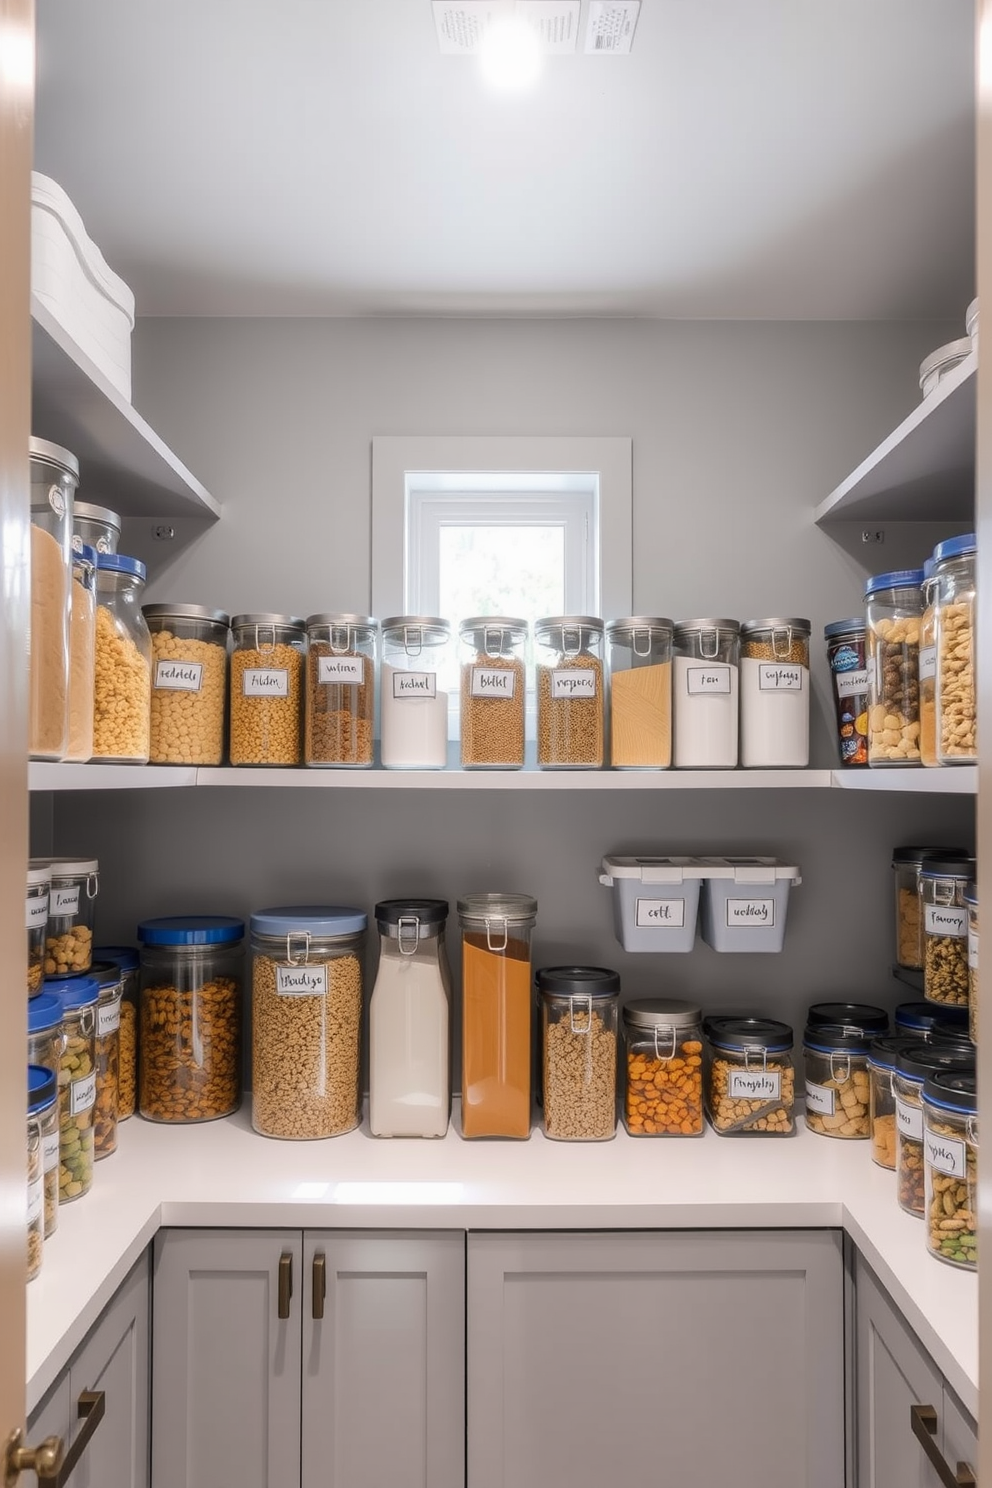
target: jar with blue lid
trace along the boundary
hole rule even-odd
[[[58,1140],[57,1075],[51,1068],[28,1064],[27,1073],[27,1280],[33,1279],[41,1269],[46,1228],[46,1214],[49,1204],[49,1186],[53,1191],[52,1204],[58,1210],[57,1162],[52,1171],[55,1180],[51,1185],[45,1167],[46,1137],[50,1145],[51,1133],[55,1133],[56,1149]]]
[[[152,653],[151,637],[141,609],[141,600],[146,578],[146,567],[140,560],[124,555],[107,553],[97,555],[97,601],[95,654],[93,760],[111,763],[148,763],[150,747],[151,669]]]
[[[155,917],[137,926],[141,953],[139,1112],[146,1119],[167,1123],[196,1123],[229,1115],[239,1107],[241,1092],[242,976],[244,921],[226,916]]]
[[[937,1040],[958,1042],[968,1039],[968,1019],[965,1009],[950,1006],[942,1007],[923,1001],[913,1001],[899,1004],[895,1009],[893,1020],[895,1030],[898,1035],[911,1036],[917,1040],[928,1041]]]
[[[890,571],[870,578],[865,589],[870,693],[868,728],[868,757],[870,766],[903,766],[920,764],[919,652],[922,611],[923,569]]]
[[[928,1076],[944,1072],[974,1073],[974,1055],[960,1046],[918,1042],[911,1042],[898,1052],[892,1083],[896,1101],[897,1156],[897,1199],[904,1212],[919,1216],[924,1214],[924,1171],[922,1093],[924,1081]]]
[[[59,1203],[72,1202],[88,1193],[92,1185],[94,1169],[94,1112],[96,1100],[95,1042],[99,987],[95,980],[86,975],[68,978],[46,980],[44,993],[57,995],[62,1005],[62,1046],[58,1069],[60,1134]]]
[[[942,765],[974,763],[977,759],[976,625],[977,588],[976,583],[977,545],[974,533],[941,542],[934,550],[936,681],[936,740],[938,761]]]
[[[794,1098],[793,1029],[783,1022],[759,1017],[717,1017],[704,1019],[704,1030],[709,1042],[709,1059],[706,1082],[706,1111],[714,1130],[722,1136],[749,1135],[790,1136],[794,1131]]]
[[[868,1054],[873,1034],[857,1024],[822,1024],[808,1023],[804,1035],[804,1052],[807,1129],[825,1136],[844,1139],[868,1139],[870,1135],[870,1085],[868,1071]]]
[[[977,1079],[973,1073],[945,1072],[928,1077],[923,1085],[924,1187],[927,1248],[932,1255],[963,1270],[977,1269],[978,1153]]]

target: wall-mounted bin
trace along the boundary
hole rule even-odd
[[[708,857],[696,860],[703,883],[702,906],[702,935],[707,944],[719,952],[779,952],[783,946],[790,888],[802,882],[797,867],[783,865],[769,857]]]
[[[665,857],[606,856],[599,882],[612,889],[615,934],[624,949],[633,952],[687,952],[692,950],[695,940],[701,878],[707,871],[698,859],[678,856]]]

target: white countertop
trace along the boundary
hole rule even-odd
[[[802,1130],[793,1139],[721,1138],[709,1129],[698,1139],[632,1139],[621,1129],[612,1143],[550,1143],[536,1130],[528,1142],[462,1141],[454,1126],[441,1141],[379,1141],[364,1128],[337,1139],[296,1143],[268,1140],[252,1133],[247,1110],[220,1122],[169,1128],[133,1119],[121,1125],[118,1153],[98,1164],[91,1194],[60,1210],[59,1230],[46,1244],[42,1272],[28,1287],[27,1371],[28,1409],[34,1408],[159,1227],[202,1227],[400,1229],[845,1228],[971,1414],[978,1409],[978,1278],[932,1259],[925,1250],[923,1223],[898,1210],[894,1175],[872,1163],[868,1142],[830,1140]]]

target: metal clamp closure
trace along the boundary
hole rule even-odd
[[[403,627],[403,647],[406,654],[412,657],[419,657],[424,649],[423,626]]]
[[[633,654],[639,657],[646,657],[650,655],[651,647],[651,629],[644,628],[631,631],[631,646]]]
[[[255,649],[260,652],[274,650],[276,643],[276,628],[272,625],[254,625]],[[270,638],[263,641],[263,633],[267,633]]]
[[[504,650],[506,630],[502,627],[493,627],[485,626],[482,635],[482,650],[487,657],[494,658],[501,656]]]
[[[714,660],[718,657],[720,644],[719,639],[719,632],[715,629],[710,630],[700,630],[699,635],[699,646],[700,658]],[[707,636],[711,638],[712,649],[707,649],[706,640]]]
[[[506,919],[503,915],[485,919],[487,949],[492,952],[501,953],[507,949],[509,937],[508,932],[508,924]],[[502,927],[502,938],[500,944],[495,942],[492,935],[492,926]]]
[[[310,939],[310,931],[300,930],[287,933],[286,938],[286,961],[291,965],[298,965],[305,964],[309,961]],[[297,947],[294,951],[294,942]]]
[[[574,994],[569,998],[570,1010],[570,1023],[572,1033],[583,1036],[590,1035],[592,1031],[592,998],[587,994]],[[578,1003],[580,1014],[584,1007],[585,1026],[576,1026],[576,1007]]]
[[[782,627],[771,630],[771,644],[774,656],[778,659],[789,659],[793,642],[793,632],[791,627]]]
[[[416,953],[420,936],[420,919],[417,915],[400,916],[397,926],[397,942],[399,953],[405,956],[411,956]],[[413,937],[409,940],[404,945],[404,930]]]
[[[654,1044],[655,1054],[658,1059],[667,1061],[674,1057],[676,1048],[676,1031],[674,1025],[661,1026],[656,1025],[654,1029]],[[661,1042],[658,1036],[663,1033],[668,1036],[664,1041],[670,1046],[662,1053]]]
[[[744,1046],[744,1067],[746,1072],[759,1071],[765,1072],[767,1066],[768,1052],[764,1047],[756,1046]],[[757,1054],[761,1056],[760,1066],[756,1061],[752,1063],[752,1056]]]
[[[851,1079],[852,1067],[850,1054],[840,1055],[835,1051],[831,1051],[829,1055],[829,1066],[831,1078],[839,1084],[845,1084]],[[839,1071],[841,1062],[845,1071],[842,1075]]]
[[[92,900],[97,896],[99,883],[99,877],[98,873],[91,873],[87,876],[86,885],[86,895],[87,899]]]

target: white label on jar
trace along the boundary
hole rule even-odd
[[[300,996],[327,995],[327,965],[304,966],[277,966],[276,971],[276,991],[280,996]]]
[[[42,1142],[43,1171],[47,1173],[58,1167],[60,1154],[60,1133],[57,1126],[55,1130],[45,1135]]]
[[[925,930],[927,934],[947,937],[962,938],[967,935],[967,913],[964,908],[927,904],[925,908],[924,919]]]
[[[924,1150],[926,1163],[934,1170],[945,1175],[962,1178],[966,1176],[966,1164],[965,1143],[960,1140],[937,1134],[927,1129],[924,1134]]]
[[[96,1094],[96,1074],[94,1070],[88,1076],[70,1083],[70,1091],[69,1113],[74,1116],[81,1114],[88,1110],[95,1104]]]
[[[472,667],[471,696],[479,698],[490,697],[512,699],[515,693],[516,670],[511,668],[496,668]]]
[[[727,900],[726,913],[726,924],[728,928],[752,927],[757,928],[771,927],[775,924],[774,899],[734,899]]]
[[[252,668],[242,671],[242,694],[246,697],[289,697],[289,674],[287,668],[276,668],[262,669]]]
[[[835,1115],[835,1091],[831,1088],[825,1087],[806,1080],[806,1105],[808,1110],[820,1115],[831,1116]]]
[[[28,930],[39,928],[47,923],[49,911],[49,897],[47,893],[42,895],[28,897],[26,901],[26,926]]]
[[[868,692],[870,683],[870,673],[868,669],[858,669],[836,674],[836,690],[839,698],[848,698],[857,696]]]
[[[903,1136],[919,1141],[923,1139],[923,1119],[921,1107],[912,1105],[903,1100],[896,1098],[896,1116],[898,1129]]]
[[[597,673],[594,668],[582,666],[571,669],[552,669],[551,674],[551,699],[583,698],[588,699],[597,697]]]
[[[768,691],[803,690],[806,669],[799,665],[769,664],[759,664],[759,690]]]
[[[28,1184],[27,1199],[27,1222],[29,1228],[36,1224],[42,1214],[43,1198],[43,1178],[38,1178]]]
[[[970,969],[977,972],[979,968],[978,960],[979,954],[979,934],[975,931],[969,930],[968,939],[968,964]]]
[[[59,917],[74,916],[78,914],[80,893],[80,886],[66,888],[53,888],[51,892],[50,911],[52,918]]]
[[[936,674],[936,646],[920,647],[918,654],[918,675],[920,681],[934,678]]]
[[[686,671],[687,691],[689,695],[720,694],[729,694],[731,690],[731,667],[726,664],[713,664],[706,666],[690,666]]]
[[[637,898],[635,908],[635,925],[640,928],[682,928],[685,923],[685,898],[660,899]]]
[[[202,663],[197,663],[169,660],[159,660],[156,664],[154,686],[156,690],[171,690],[197,692],[201,691],[203,667]]]
[[[781,1071],[759,1070],[752,1071],[740,1070],[730,1070],[728,1077],[728,1096],[733,1099],[776,1100],[781,1098]]]
[[[398,669],[393,672],[392,683],[392,695],[395,700],[405,700],[409,698],[436,698],[436,674],[432,672],[423,672],[403,671]]]
[[[362,657],[348,656],[318,655],[318,682],[322,684],[336,683],[350,685],[361,685],[364,681],[364,662]]]
[[[120,1012],[121,1000],[119,996],[112,1001],[98,1006],[97,1015],[97,1037],[102,1039],[117,1031],[120,1025]]]

